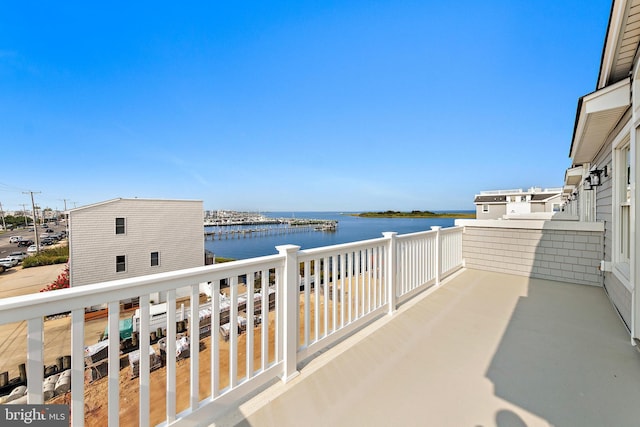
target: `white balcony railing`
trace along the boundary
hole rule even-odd
[[[108,418],[108,425],[119,425],[121,412],[137,409],[139,425],[203,422],[213,419],[236,401],[277,378],[287,381],[297,375],[298,363],[386,313],[392,314],[398,305],[439,282],[443,277],[462,267],[462,227],[443,229],[436,227],[431,231],[402,235],[386,232],[382,238],[307,250],[291,245],[277,247],[280,254],[227,263],[0,300],[0,324],[27,321],[26,371],[29,384],[27,398],[29,404],[45,403],[42,385],[44,378],[44,316],[65,312],[71,312],[71,418],[73,426],[85,423],[85,391],[94,384],[85,383],[85,307],[108,304],[108,330],[119,331],[120,300],[140,298],[139,349],[149,348],[153,325],[150,320],[150,293],[166,293],[165,337],[177,338],[177,295],[188,294],[186,315],[189,337],[201,337],[210,330],[209,346],[198,352],[198,340],[193,339],[189,365],[189,395],[185,403],[176,396],[177,378],[176,339],[166,339],[165,402],[162,418],[150,417],[152,399],[152,375],[150,358],[139,358],[139,404],[133,409],[121,407],[125,404],[120,399],[120,336],[112,332],[108,338]],[[211,300],[201,304],[200,288],[205,283],[211,285]],[[224,317],[220,308],[223,302],[228,303]]]

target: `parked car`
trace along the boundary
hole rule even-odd
[[[45,239],[41,239],[40,244],[43,246],[48,246],[52,245],[56,243],[56,240],[52,238],[43,238]]]
[[[4,266],[6,268],[10,268],[16,266],[18,263],[18,261],[12,258],[6,257],[4,258],[0,258],[0,265]]]
[[[33,253],[37,253],[38,250],[37,245],[32,245],[28,247],[27,252],[27,253],[31,254]]]
[[[9,239],[9,243],[17,243],[22,240],[23,240],[22,236],[11,236]]]
[[[8,257],[11,258],[18,260],[18,262],[20,262],[25,259],[28,255],[26,252],[11,252]]]
[[[46,229],[45,232],[48,233],[52,233],[55,231],[52,229]]]
[[[20,240],[18,243],[18,247],[26,247],[30,246],[34,244],[34,241],[32,240]]]

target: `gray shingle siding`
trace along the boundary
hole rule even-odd
[[[477,269],[495,271],[546,279],[598,286],[602,285],[602,278],[599,268],[602,257],[602,233],[592,232],[553,230],[538,230],[499,228],[465,227],[463,238],[463,255],[466,267]]]

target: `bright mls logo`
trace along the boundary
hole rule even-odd
[[[66,405],[2,405],[0,412],[0,425],[5,426],[23,426],[27,425],[32,426],[60,427],[69,425],[69,407]]]

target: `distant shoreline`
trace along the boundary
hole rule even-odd
[[[403,212],[397,211],[385,211],[383,212],[368,212],[349,214],[349,215],[358,217],[369,218],[447,218],[470,219],[475,219],[476,216],[475,212],[442,212],[420,211]]]

